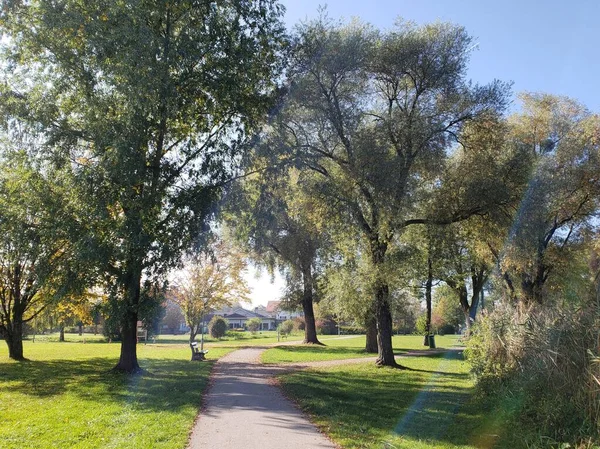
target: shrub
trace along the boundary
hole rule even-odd
[[[260,318],[256,317],[257,318],[252,318],[247,321],[246,324],[247,329],[254,335],[257,331],[261,329],[262,325],[262,321]]]
[[[525,314],[519,314],[515,308],[505,305],[499,307],[487,316],[479,319],[465,353],[472,366],[472,371],[477,376],[479,389],[490,397],[499,394],[516,398],[517,407],[513,411],[514,425],[523,429],[518,433],[542,436],[558,443],[575,443],[598,438],[600,426],[600,367],[597,343],[599,324],[598,313],[593,306],[574,310],[557,307],[549,307],[534,309]]]
[[[293,331],[294,327],[294,321],[292,320],[286,320],[279,325],[279,331],[282,336],[286,336],[290,334]]]
[[[209,331],[211,337],[219,339],[225,336],[226,332],[229,327],[228,321],[224,318],[220,316],[214,316],[210,321],[208,325]]]
[[[306,326],[304,317],[296,317],[293,319],[294,323],[294,328],[299,331],[304,331]]]

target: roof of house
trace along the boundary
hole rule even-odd
[[[280,306],[281,301],[268,301],[266,308],[266,312],[269,313],[273,313],[278,311]]]
[[[249,318],[245,315],[244,315],[236,313],[231,313],[233,314],[226,314],[225,313],[224,318],[229,319],[244,319]]]

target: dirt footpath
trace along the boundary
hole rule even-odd
[[[335,445],[318,431],[289,400],[284,397],[276,386],[269,383],[269,379],[279,372],[288,371],[283,367],[260,364],[259,357],[265,348],[249,348],[235,351],[218,360],[213,372],[212,381],[204,400],[204,406],[194,426],[188,447],[190,449],[257,449],[274,448],[297,449],[336,449]]]

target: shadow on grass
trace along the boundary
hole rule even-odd
[[[377,355],[375,354],[368,354],[366,351],[353,347],[333,346],[319,345],[296,345],[292,346],[279,346],[275,349],[279,351],[291,354],[319,354],[352,355],[358,356],[365,355]]]
[[[28,396],[44,398],[58,397],[65,394],[72,395],[83,401],[88,400],[99,406],[104,403],[122,402],[139,409],[146,409],[158,411],[174,411],[191,404],[199,406],[201,395],[207,384],[212,362],[193,362],[177,359],[143,360],[146,374],[133,376],[109,371],[114,365],[114,358],[99,358],[78,360],[27,361],[20,363],[0,364],[0,395],[5,391],[16,392]]]
[[[481,422],[480,411],[469,405],[473,392],[467,373],[455,372],[456,363],[460,360],[460,354],[443,354],[439,362],[432,361],[407,370],[379,370],[366,366],[312,372],[305,371],[282,376],[280,381],[288,394],[298,401],[302,408],[310,412],[317,420],[332,432],[334,439],[353,442],[348,447],[368,447],[392,435],[419,440],[435,440],[458,445],[469,444],[470,437]]]

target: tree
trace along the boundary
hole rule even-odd
[[[247,329],[253,334],[254,334],[261,329],[262,325],[262,321],[260,318],[256,317],[248,320],[247,319],[246,325]]]
[[[118,2],[61,0],[36,0],[29,2],[10,2],[1,11],[7,39],[3,41],[6,57],[4,67],[10,68],[5,88],[23,105],[9,109],[14,114],[21,114],[39,130],[39,138],[50,151],[56,163],[72,169],[77,194],[82,200],[81,225],[85,230],[89,251],[81,255],[93,261],[114,304],[113,311],[120,313],[121,353],[115,369],[131,373],[139,370],[136,349],[136,326],[139,310],[143,308],[142,279],[160,280],[204,230],[224,185],[237,171],[247,136],[268,112],[277,74],[281,66],[283,42],[282,9],[273,0],[205,2],[187,1]]]
[[[243,276],[246,268],[245,260],[239,252],[227,245],[224,241],[220,240],[214,244],[212,254],[200,254],[190,261],[182,277],[171,291],[171,299],[177,303],[183,311],[186,323],[190,328],[190,343],[194,341],[196,336],[204,328],[204,318],[207,313],[225,306],[230,306],[238,302],[248,302],[249,289],[246,281]]]
[[[219,339],[225,336],[227,330],[229,325],[226,319],[220,316],[214,316],[211,320],[208,325],[210,334],[213,338]]]
[[[280,334],[285,337],[289,335],[290,335],[294,328],[294,324],[293,320],[286,320],[280,324],[278,329]]]
[[[454,333],[456,333],[459,327],[464,321],[464,317],[463,310],[457,302],[454,293],[449,287],[442,285],[435,289],[433,314],[436,318],[438,325],[434,326],[434,330],[439,333],[439,332],[447,329]]]
[[[600,197],[600,181],[597,175],[600,170],[600,117],[590,114],[585,107],[571,99],[542,94],[522,94],[523,113],[513,115],[509,121],[513,144],[520,146],[527,151],[532,162],[529,180],[521,189],[523,197],[508,238],[508,243],[502,251],[494,250],[510,297],[518,301],[523,311],[534,305],[543,304],[548,293],[547,288],[553,274],[561,271],[561,266],[568,264],[572,254],[571,248],[580,246],[588,230],[594,226],[592,218],[597,215]]]
[[[168,298],[165,304],[165,315],[162,321],[162,326],[167,328],[167,332],[175,334],[179,329],[181,323],[186,321],[181,307],[174,301]],[[167,292],[167,297],[168,297],[170,292]]]
[[[54,310],[55,314],[57,315],[60,332],[59,341],[64,343],[64,333],[65,327],[70,322],[76,321],[80,329],[80,336],[84,325],[91,325],[93,322],[93,313],[94,307],[98,305],[102,299],[97,295],[85,291],[83,294],[71,295],[61,298]]]
[[[24,324],[30,322],[47,307],[68,293],[75,284],[76,273],[73,268],[74,248],[69,242],[72,221],[64,200],[66,196],[54,172],[45,175],[33,166],[31,160],[24,151],[13,151],[2,144],[2,159],[0,163],[0,334],[7,344],[10,358],[17,360],[24,360],[22,339]]]
[[[267,266],[270,272],[278,268],[286,274],[287,289],[284,301],[288,307],[295,308],[301,304],[305,320],[305,335],[303,343],[321,344],[317,336],[313,303],[316,298],[319,261],[327,240],[327,233],[324,227],[318,200],[306,194],[303,187],[307,180],[303,173],[286,165],[268,171],[268,161],[260,158],[260,149],[255,156],[253,168],[262,171],[261,175],[256,175],[243,180],[237,193],[231,196],[230,207],[232,211],[230,223],[235,227],[238,241],[256,255],[255,260]],[[267,139],[260,144],[269,156],[271,142]]]
[[[392,326],[389,283],[386,278],[388,248],[407,226],[428,223],[447,223],[460,220],[486,209],[482,201],[472,204],[460,200],[449,204],[442,214],[418,216],[416,206],[427,197],[435,193],[436,180],[443,171],[451,146],[457,142],[466,123],[496,116],[503,110],[507,100],[507,87],[498,81],[487,86],[473,86],[465,78],[467,58],[472,41],[462,28],[447,24],[434,24],[421,27],[401,21],[392,32],[380,33],[356,22],[344,27],[333,25],[323,19],[298,28],[291,71],[293,75],[289,98],[282,110],[276,129],[283,149],[300,160],[305,168],[314,172],[320,181],[317,185],[321,195],[329,200],[330,215],[339,214],[359,232],[372,267],[373,304],[377,323],[378,354],[377,365],[397,366],[392,349]]]

